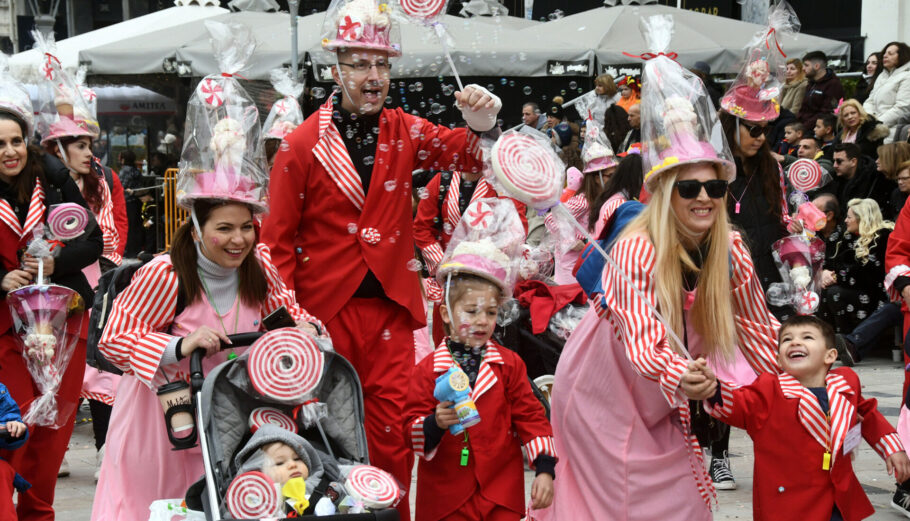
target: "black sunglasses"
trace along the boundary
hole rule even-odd
[[[771,127],[766,125],[765,126],[757,125],[751,125],[740,120],[740,124],[748,130],[750,137],[756,139],[763,135],[767,137],[771,130]]]
[[[680,196],[685,199],[694,199],[698,197],[703,186],[709,198],[715,199],[719,199],[724,197],[727,191],[728,183],[726,180],[711,180],[703,182],[694,180],[675,181],[675,186]]]

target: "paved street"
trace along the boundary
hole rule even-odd
[[[76,521],[85,521],[89,519],[94,489],[93,477],[95,454],[90,424],[77,426],[68,455],[73,475],[59,480],[55,505],[58,510],[58,518]],[[751,442],[743,431],[734,430],[731,442],[732,466],[739,488],[735,491],[718,491],[719,510],[715,516],[717,520],[751,519],[752,469],[753,462]],[[864,395],[878,398],[881,411],[895,424],[900,404],[901,372],[898,364],[885,359],[883,352],[881,357],[864,362],[856,368],[864,385]],[[886,473],[884,463],[868,445],[863,444],[854,465],[859,477],[877,512],[871,519],[884,521],[905,519],[894,511],[889,505],[894,485]],[[533,476],[528,471],[526,480],[528,490]]]

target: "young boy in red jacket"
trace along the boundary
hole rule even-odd
[[[706,402],[706,411],[732,426],[745,429],[753,440],[755,453],[753,507],[754,520],[761,521],[798,518],[802,521],[859,520],[874,514],[874,510],[853,471],[851,454],[863,437],[885,459],[888,471],[901,483],[910,476],[910,461],[892,426],[876,408],[876,400],[862,397],[859,378],[850,368],[842,367],[832,370],[831,366],[837,359],[834,334],[830,325],[813,316],[795,316],[782,324],[779,334],[779,360],[784,372],[778,375],[762,374],[750,385],[736,389],[719,381],[718,393]],[[708,379],[717,379],[702,363],[692,362],[699,365]]]

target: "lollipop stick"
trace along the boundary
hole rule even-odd
[[[616,263],[592,236],[575,218],[562,203],[558,203],[553,209],[565,220],[571,223],[578,232],[585,236],[589,244],[592,244],[595,248],[604,258],[609,265],[621,275],[635,292],[638,297],[644,301],[656,318],[665,328],[668,337],[674,341],[678,347],[676,351],[687,359],[692,360],[692,358],[684,344],[672,329],[670,325],[654,306],[650,302],[637,286]]]
[[[440,42],[443,48],[444,54],[451,68],[457,84],[459,88],[459,91],[463,91],[464,87],[461,80],[449,51],[446,41],[445,32],[444,28],[441,23],[438,22],[433,25]]]
[[[44,278],[43,271],[44,273],[43,258],[38,258],[38,269],[36,281],[36,284],[41,285],[43,285]]]

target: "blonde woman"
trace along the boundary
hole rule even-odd
[[[838,124],[837,137],[841,143],[854,143],[859,146],[863,154],[872,157],[876,157],[876,150],[883,144],[884,138],[888,136],[889,131],[888,127],[878,121],[867,113],[859,102],[854,99],[848,99],[841,104],[837,117]]]
[[[795,114],[799,112],[804,98],[808,81],[803,70],[803,62],[799,59],[795,58],[787,61],[785,77],[786,81],[781,90],[781,107],[786,109]]]
[[[837,333],[848,336],[846,351],[841,353],[841,359],[849,366],[860,359],[862,353],[881,332],[882,327],[875,328],[877,332],[862,334],[860,339],[854,334],[862,322],[890,302],[884,287],[885,271],[885,255],[888,239],[894,227],[893,222],[883,220],[880,208],[876,200],[855,198],[849,201],[846,217],[844,221],[846,233],[827,262],[822,277],[823,290],[822,295],[821,316],[832,325]],[[899,320],[899,309],[892,315]],[[873,321],[881,324],[881,319]]]

